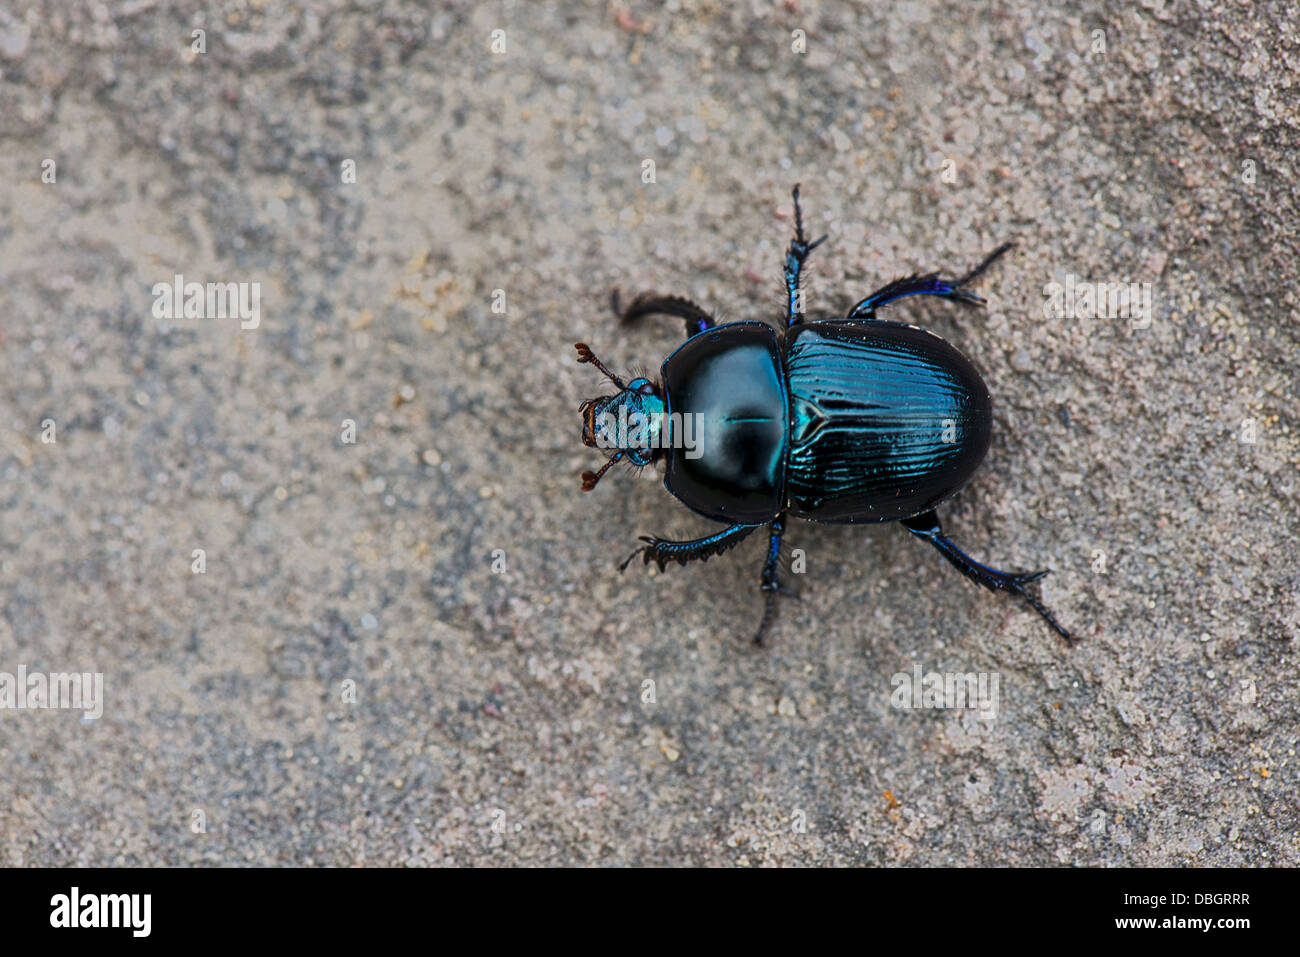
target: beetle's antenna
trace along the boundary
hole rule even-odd
[[[608,370],[600,360],[596,357],[587,344],[579,342],[574,345],[579,354],[578,361],[582,363],[591,363],[621,390],[627,389],[622,379]]]
[[[598,482],[608,470],[612,466],[624,457],[624,452],[620,450],[608,459],[606,463],[596,472],[586,471],[581,474],[582,484],[582,491],[587,492],[593,490]]]

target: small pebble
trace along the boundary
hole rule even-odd
[[[1035,364],[1032,356],[1028,350],[1024,349],[1020,349],[1012,355],[1010,362],[1012,369],[1021,373],[1029,373],[1035,370]]]
[[[24,23],[15,23],[0,30],[0,56],[10,60],[20,60],[26,53],[30,38],[30,30]]]

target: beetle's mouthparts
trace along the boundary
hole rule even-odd
[[[612,396],[602,396],[583,401],[578,409],[583,417],[582,441],[585,446],[595,448],[597,444],[595,436],[597,415],[616,397]]]

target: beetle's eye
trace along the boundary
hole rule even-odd
[[[655,386],[648,379],[640,378],[631,383],[628,387],[643,395],[652,395],[656,394]]]

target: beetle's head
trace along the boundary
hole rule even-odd
[[[579,407],[583,419],[582,440],[587,447],[609,449],[613,452],[598,472],[585,471],[582,476],[583,491],[591,491],[609,468],[617,462],[624,461],[639,468],[648,465],[662,455],[661,430],[665,408],[661,388],[647,378],[639,377],[627,382],[610,372],[584,343],[578,343],[579,362],[594,364],[620,390],[617,394],[587,399]]]

